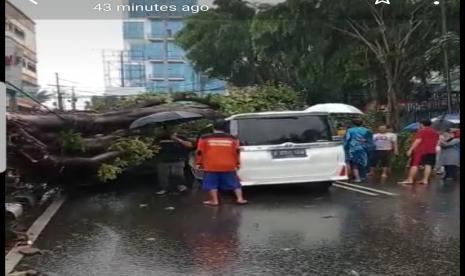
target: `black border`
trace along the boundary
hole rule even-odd
[[[5,23],[4,25],[6,15],[5,14],[5,7],[6,3],[4,0],[2,7],[2,13],[1,11],[2,17],[1,32],[2,32],[4,39],[5,37]],[[4,194],[3,199],[5,196],[5,188],[4,190],[5,185],[5,181],[6,173],[2,171],[0,178],[1,179],[3,184],[2,187],[2,194]],[[3,227],[2,242],[4,248],[5,246],[5,227]],[[4,70],[2,70],[1,79],[2,82],[5,82],[5,74]],[[3,49],[3,54],[5,51],[5,45],[3,41],[1,44],[1,48]],[[2,217],[4,222],[5,225],[5,214],[4,212]],[[4,63],[4,55],[2,55],[2,63]],[[3,264],[5,265],[4,261]],[[2,157],[0,157],[0,158],[4,158]]]

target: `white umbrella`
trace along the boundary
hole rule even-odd
[[[318,104],[310,107],[305,110],[307,112],[321,112],[332,113],[353,114],[364,114],[362,111],[355,107],[350,105],[339,103],[328,103],[326,104]]]

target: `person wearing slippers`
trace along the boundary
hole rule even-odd
[[[170,131],[168,125],[163,125],[161,131],[160,140],[158,143],[160,147],[157,157],[157,164],[156,162],[158,190],[155,195],[164,196],[169,193],[183,193],[188,190],[184,169],[184,165],[188,157],[188,151],[183,148],[169,138]]]
[[[415,139],[407,153],[410,158],[410,167],[408,173],[407,179],[397,183],[402,184],[413,184],[416,175],[418,171],[418,166],[424,166],[423,179],[418,183],[423,184],[428,184],[432,169],[435,165],[436,161],[436,147],[438,143],[439,139],[439,135],[437,131],[431,127],[431,121],[429,120],[421,121],[420,128],[416,134]]]
[[[227,122],[223,120],[216,120],[213,125],[213,133],[202,136],[198,141],[196,152],[196,166],[204,171],[202,183],[202,188],[209,193],[209,199],[202,204],[213,206],[219,206],[218,189],[228,190],[233,190],[236,197],[236,204],[246,204],[247,202],[243,196],[240,182],[236,172],[240,165],[239,150],[239,141],[233,136],[226,133],[227,126]]]

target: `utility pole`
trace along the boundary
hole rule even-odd
[[[124,64],[124,52],[123,49],[120,53],[120,60],[121,74],[120,72],[121,76],[121,87],[125,87],[125,81]]]
[[[72,100],[71,98],[72,110],[75,111],[76,109],[76,104],[77,100],[75,92],[75,89],[73,85],[72,90]]]
[[[452,113],[452,103],[451,92],[450,77],[450,73],[448,59],[447,47],[443,44],[444,65],[444,74],[446,81],[447,104],[448,108],[448,114]],[[441,0],[440,3],[441,11],[442,29],[442,33],[444,37],[445,37],[447,33],[446,18],[446,12],[445,1],[447,0]]]
[[[63,100],[62,95],[60,90],[59,77],[58,73],[55,73],[56,77],[56,85],[57,93],[58,109],[61,111],[63,111]]]

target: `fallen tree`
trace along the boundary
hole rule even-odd
[[[82,112],[38,115],[24,114],[7,114],[7,120],[39,129],[44,132],[57,132],[64,129],[72,129],[78,132],[89,134],[98,134],[129,127],[130,123],[137,119],[151,114],[168,111],[186,111],[198,113],[208,118],[218,116],[218,113],[210,107],[203,104],[167,103],[154,106],[144,107],[139,108],[102,113]]]
[[[111,180],[124,169],[137,165],[147,159],[151,159],[157,151],[156,139],[147,139],[154,133],[129,131],[129,125],[136,119],[152,114],[167,111],[185,111],[194,112],[202,115],[206,118],[215,118],[221,116],[205,99],[198,99],[179,96],[171,102],[163,101],[151,101],[139,103],[135,106],[104,112],[68,112],[41,114],[29,114],[7,113],[8,141],[8,166],[18,170],[24,180],[36,182],[77,183],[94,183],[100,180]]]

